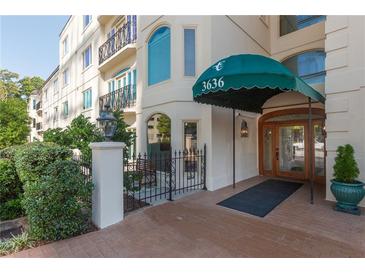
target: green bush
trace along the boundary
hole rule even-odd
[[[49,142],[57,144],[63,146],[69,146],[72,144],[72,140],[70,138],[67,133],[67,130],[64,130],[60,128],[50,129],[52,128],[48,129],[43,133],[43,141],[45,142]]]
[[[84,232],[89,226],[91,211],[90,205],[92,190],[92,182],[85,182],[83,176],[77,163],[71,160],[57,160],[49,165],[41,177],[37,180],[30,180],[25,187],[23,203],[28,219],[31,236],[39,240],[56,240],[63,239],[77,235]]]
[[[13,162],[15,162],[15,155],[16,151],[24,147],[24,145],[14,145],[16,146],[11,146],[0,150],[0,158],[8,159],[12,161]]]
[[[21,203],[21,196],[18,196],[20,197],[4,202],[3,201],[0,205],[0,220],[4,221],[5,220],[10,220],[18,218],[24,216],[25,213]]]
[[[353,147],[349,144],[347,144],[343,146],[339,146],[337,149],[337,155],[335,159],[335,163],[333,169],[334,169],[334,173],[333,175],[336,181],[347,183],[354,183],[356,178],[359,176],[359,169],[356,161],[354,157],[354,151]]]
[[[0,204],[2,204],[7,201],[15,198],[19,196],[20,193],[22,193],[22,186],[20,181],[17,175],[15,167],[12,161],[7,159],[0,159]]]
[[[15,166],[19,177],[23,184],[26,184],[34,181],[38,181],[41,176],[46,174],[46,167],[53,162],[57,160],[62,160],[66,159],[71,158],[73,152],[69,149],[55,144],[49,143],[35,142],[17,149],[15,152]]]

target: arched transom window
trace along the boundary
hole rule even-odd
[[[285,66],[295,74],[300,77],[309,84],[324,84],[325,78],[325,52],[320,50],[310,51],[299,54],[291,57],[287,59],[282,62]]]

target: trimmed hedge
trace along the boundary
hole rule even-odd
[[[16,151],[21,149],[26,145],[16,145],[14,146],[8,147],[1,150],[0,151],[0,158],[2,158],[10,160],[14,163],[15,163],[15,155]]]
[[[70,159],[72,156],[72,152],[70,149],[55,144],[49,143],[34,142],[25,146],[19,147],[15,149],[15,153],[13,153],[15,162],[15,166],[19,177],[23,184],[39,181],[39,179],[42,175],[46,174],[46,167],[51,163],[55,161],[60,160]]]
[[[7,220],[14,219],[20,217],[24,215],[24,211],[21,205],[21,196],[23,192],[22,184],[19,179],[13,162],[8,159],[0,159],[0,220]]]
[[[78,164],[73,161],[67,160],[58,160],[48,165],[39,180],[34,180],[33,176],[29,176],[32,180],[27,183],[24,194],[23,205],[27,213],[31,236],[40,240],[56,240],[63,239],[77,235],[84,232],[88,229],[90,220],[91,210],[90,204],[92,191],[92,182],[85,183]]]
[[[0,202],[1,204],[9,200],[16,198],[22,191],[22,185],[17,175],[17,173],[14,165],[12,161],[7,159],[0,159]]]
[[[26,215],[28,220],[30,236],[37,240],[56,240],[68,238],[84,232],[90,227],[91,211],[92,182],[85,181],[78,162],[71,160],[72,151],[68,148],[51,143],[44,143],[37,142],[29,144],[10,147],[0,151],[0,165],[0,191],[1,198],[0,219],[11,219]]]
[[[24,210],[21,204],[22,198],[21,200],[21,195],[20,197],[6,201],[6,202],[0,204],[0,220],[10,220],[18,218],[24,216]]]

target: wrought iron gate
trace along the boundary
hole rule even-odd
[[[124,211],[129,212],[139,208],[166,200],[172,201],[176,196],[189,192],[200,190],[206,190],[206,144],[203,149],[195,150],[172,151],[167,153],[145,154],[139,154],[128,159],[128,153],[124,152],[124,164],[123,168],[124,180]]]

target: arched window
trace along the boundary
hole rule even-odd
[[[283,16],[280,16],[280,36],[282,36],[300,29],[302,29],[325,20],[327,16],[321,15],[297,15],[299,16],[291,15],[287,15]]]
[[[324,84],[325,78],[325,53],[319,50],[317,51],[310,51],[299,54],[289,58],[283,61],[282,64],[284,65],[296,75],[300,77],[309,84]]]
[[[155,31],[151,37],[148,42],[148,85],[152,85],[161,82],[165,80],[170,79],[170,70],[171,64],[170,55],[170,28],[165,26],[159,28]]]
[[[167,115],[159,113],[155,113],[157,114],[152,115],[147,122],[147,149],[149,154],[164,153],[169,153],[171,148],[171,119]]]

